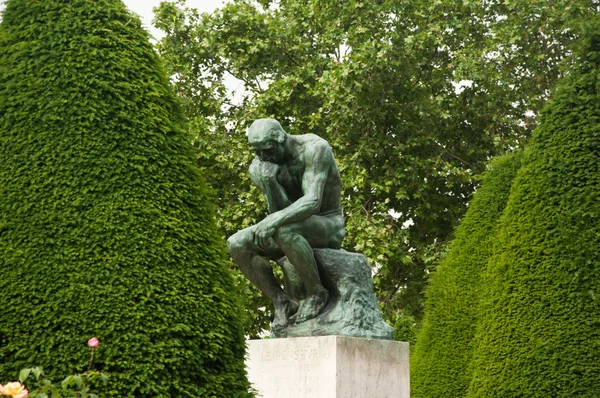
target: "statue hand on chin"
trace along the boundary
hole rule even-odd
[[[276,179],[279,172],[280,166],[274,163],[266,161],[261,161],[258,167],[258,171],[263,181],[267,181],[271,180]]]

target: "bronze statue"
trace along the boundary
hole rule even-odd
[[[229,238],[228,247],[232,257],[247,278],[272,300],[275,311],[272,329],[285,328],[290,323],[301,323],[318,316],[328,302],[329,293],[322,284],[312,248],[323,248],[340,249],[345,232],[341,201],[341,180],[331,148],[325,140],[313,134],[288,135],[275,119],[258,119],[248,129],[248,141],[257,155],[249,168],[251,179],[260,189],[267,200],[269,215],[257,224],[238,232]],[[287,280],[299,279],[296,284],[301,286],[292,286],[284,292],[274,276],[272,268],[267,259],[277,260],[283,257],[287,257],[294,270],[287,270]]]

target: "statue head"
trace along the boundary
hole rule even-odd
[[[274,119],[266,118],[254,121],[248,130],[248,141],[258,157],[262,161],[279,164],[283,163],[285,159],[285,143],[287,138],[287,134],[279,123]]]

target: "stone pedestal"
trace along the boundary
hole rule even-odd
[[[256,340],[248,341],[248,356],[246,362],[248,376],[253,388],[258,391],[258,396],[264,398],[410,398],[409,373],[409,344],[403,342],[336,336],[323,336],[276,339]]]

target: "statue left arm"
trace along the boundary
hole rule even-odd
[[[280,226],[305,220],[311,216],[319,213],[320,211],[325,185],[327,181],[329,170],[334,160],[330,146],[324,140],[313,144],[306,149],[305,160],[305,168],[302,181],[302,188],[304,195],[296,201],[285,208],[269,215],[256,226],[254,243],[262,247],[275,233]]]

